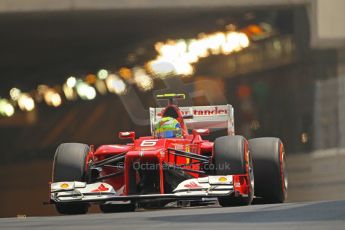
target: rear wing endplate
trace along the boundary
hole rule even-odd
[[[211,130],[220,129],[227,129],[228,135],[235,135],[234,126],[234,111],[232,105],[226,104],[228,105],[221,105],[201,106],[183,107],[179,107],[180,110],[183,116],[187,116],[191,115],[192,118],[184,119],[184,122],[188,129],[198,129],[207,128]],[[161,119],[163,108],[150,108],[150,120],[151,132],[153,136],[154,128],[157,122]]]

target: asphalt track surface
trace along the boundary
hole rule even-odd
[[[289,198],[287,203],[281,204],[259,204],[250,206],[222,208],[217,206],[185,208],[166,208],[158,210],[140,210],[130,213],[119,213],[109,214],[91,213],[86,215],[66,216],[4,218],[0,218],[0,229],[64,229],[82,230],[93,229],[126,229],[133,230],[158,229],[162,230],[173,229],[196,229],[201,230],[208,229],[239,229],[243,230],[274,229],[282,230],[287,229],[323,229],[345,229],[345,150],[332,152],[292,156],[288,157],[289,187]]]
[[[263,229],[323,229],[345,229],[345,200],[339,201],[332,201],[278,204],[268,205],[255,205],[244,207],[231,207],[227,208],[215,207],[185,208],[179,208],[148,211],[141,211],[130,213],[100,214],[95,214],[71,216],[45,217],[13,218],[5,218],[0,220],[0,229],[72,229],[76,230],[99,229],[136,229],[140,230],[153,229],[196,229],[200,230],[207,229],[239,229],[244,230],[248,229],[252,230]]]

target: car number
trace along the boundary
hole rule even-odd
[[[142,141],[142,142],[140,146],[147,147],[151,147],[156,145],[158,140],[146,140]]]

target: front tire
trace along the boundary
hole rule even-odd
[[[247,174],[248,176],[247,180],[248,184],[248,197],[236,197],[232,195],[228,197],[219,197],[218,200],[220,205],[224,207],[233,206],[250,205],[253,199],[254,193],[254,180],[253,167],[251,155],[248,148],[248,142],[244,137],[240,136],[222,136],[224,137],[217,138],[214,143],[214,162],[216,166],[216,175],[226,175]],[[225,167],[226,165],[231,167]]]
[[[257,138],[249,140],[249,147],[252,154],[255,170],[254,174],[255,182],[255,196],[262,198],[263,203],[283,203],[287,196],[288,181],[288,177],[286,169],[285,156],[284,146],[279,138],[274,138],[267,137],[263,138]]]
[[[131,212],[135,211],[136,206],[135,203],[131,203],[129,204],[100,204],[99,206],[100,210],[104,213],[108,213],[125,212]]]
[[[65,143],[58,146],[54,157],[53,170],[53,182],[72,181],[85,181],[86,175],[85,171],[86,161],[87,156],[90,150],[89,146],[84,144],[76,143]],[[85,203],[56,203],[55,206],[57,211],[61,214],[73,215],[74,214],[85,214],[88,210],[89,204]]]

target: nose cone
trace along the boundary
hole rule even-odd
[[[120,145],[102,145],[95,151],[95,155],[104,155],[117,153],[121,153],[129,151],[132,147],[133,148],[132,146]]]
[[[148,151],[156,150],[159,149],[163,149],[167,147],[168,143],[167,139],[139,139],[135,141],[135,150]]]
[[[164,151],[162,150],[156,149],[154,150],[138,150],[130,151],[126,154],[126,158],[131,159],[155,159],[159,158],[164,157]]]

